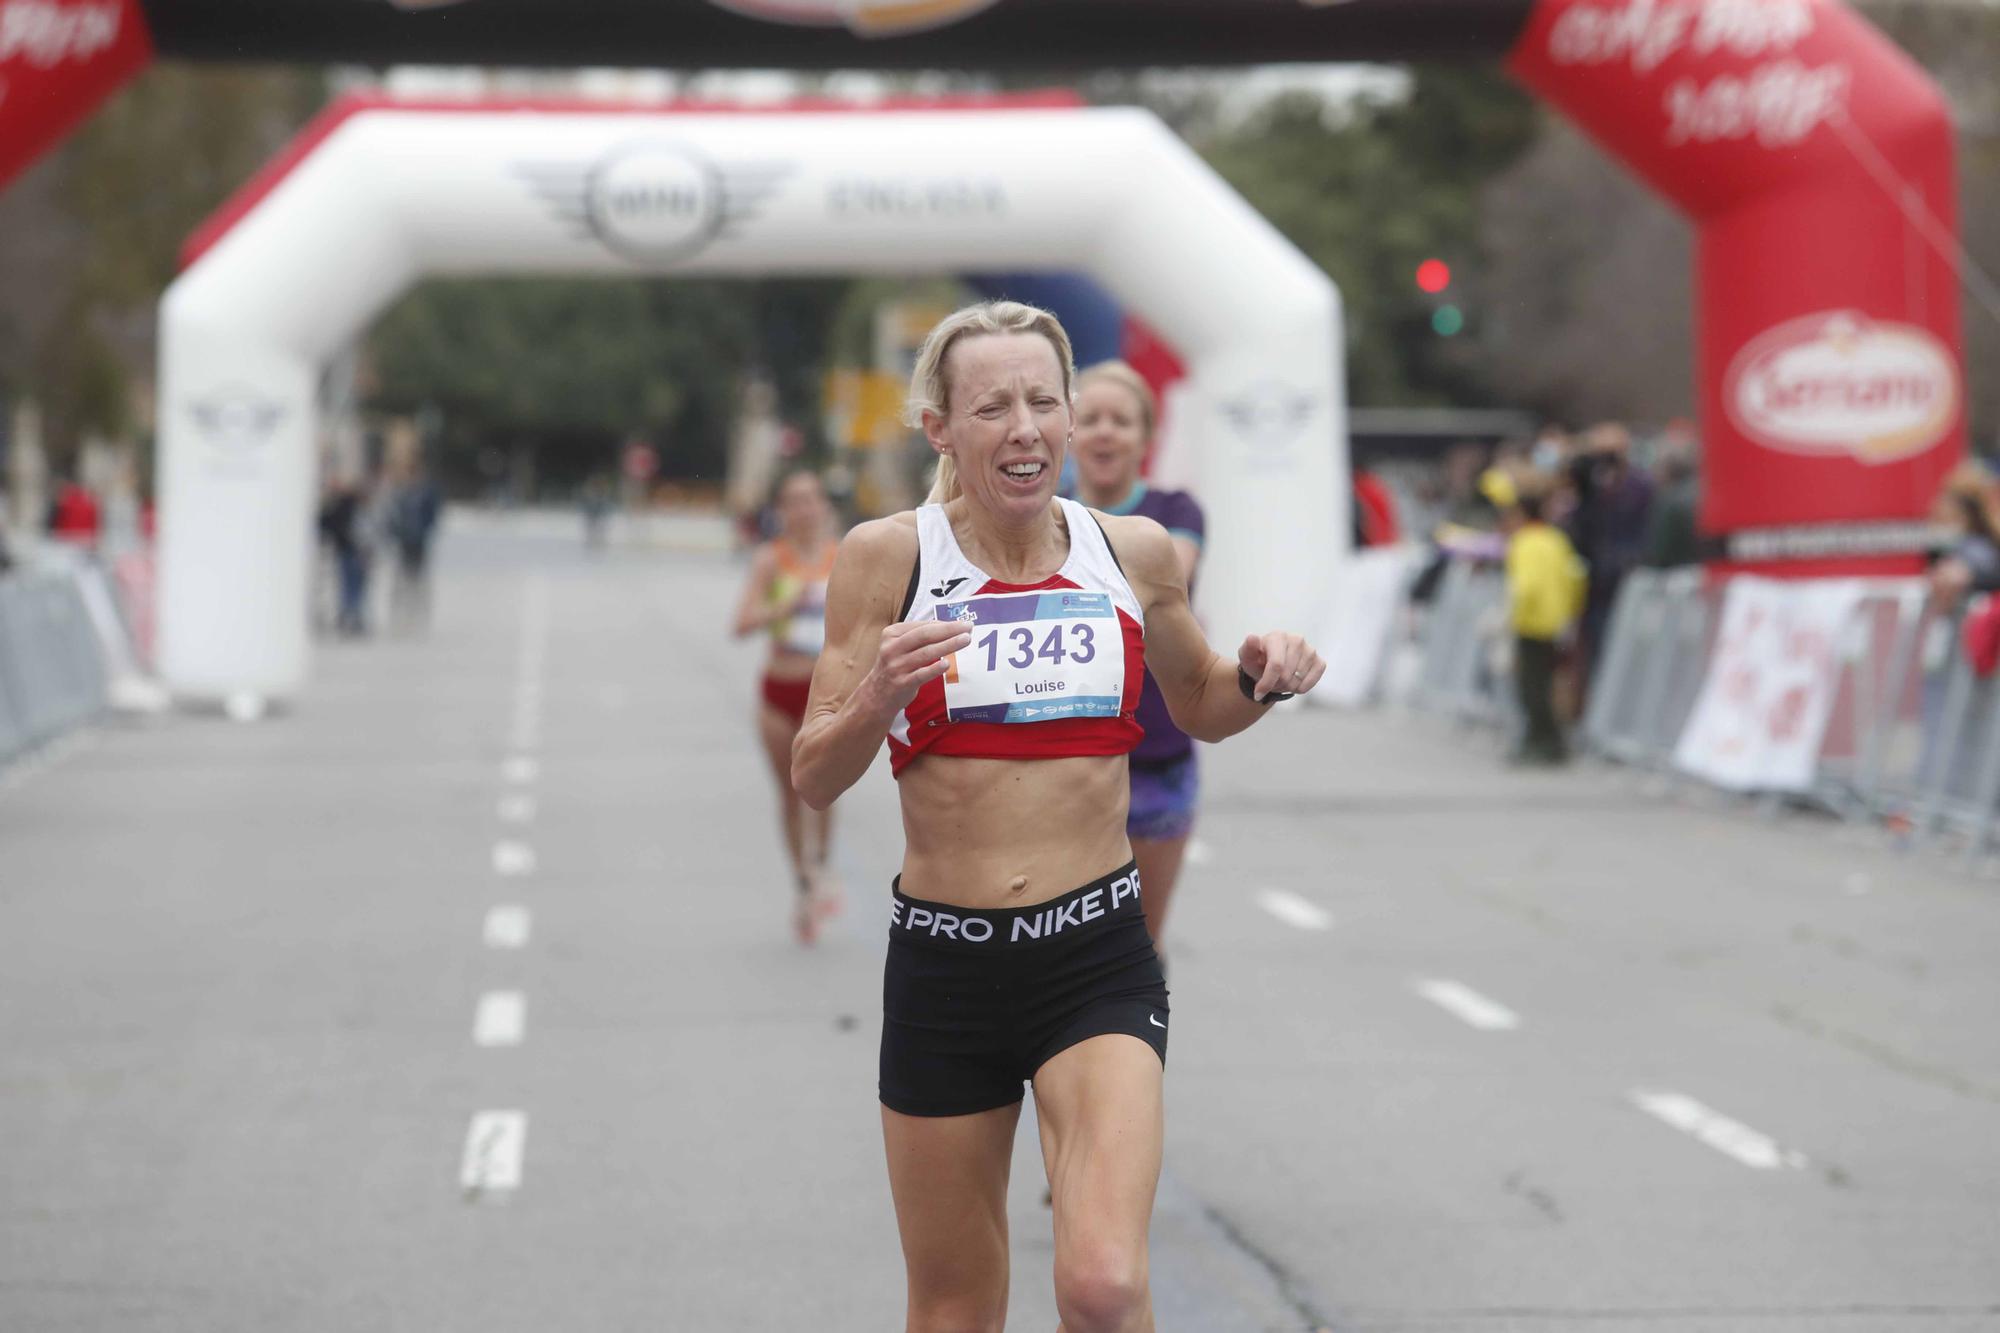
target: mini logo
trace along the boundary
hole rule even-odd
[[[978,611],[968,602],[959,606],[952,614],[952,618],[960,622],[969,624],[978,623]]]
[[[1881,465],[1918,455],[1940,443],[1959,413],[1960,383],[1955,357],[1932,333],[1915,326],[1872,320],[1857,311],[1828,311],[1794,319],[1773,328],[1743,346],[1725,377],[1723,398],[1731,420],[1747,437],[1771,449],[1806,455],[1847,455],[1864,464]]]
[[[945,581],[938,586],[930,590],[930,595],[939,598],[947,596],[961,584],[968,580],[964,577],[960,577]]]
[[[1254,445],[1267,448],[1282,448],[1291,444],[1318,412],[1319,404],[1311,393],[1273,381],[1265,381],[1251,386],[1220,403],[1220,411],[1238,434]]]
[[[285,406],[248,386],[236,384],[221,386],[189,404],[189,414],[205,441],[223,453],[245,455],[267,443],[286,414]]]
[[[593,237],[618,255],[641,263],[660,264],[688,259],[716,240],[736,235],[795,168],[785,164],[755,163],[718,166],[687,146],[662,142],[638,142],[619,146],[592,164],[546,163],[520,165],[515,171],[558,219],[569,225],[579,237]]]
[[[991,5],[995,0],[711,0],[720,7],[765,21],[824,27],[844,25],[860,36],[883,36],[949,25]]]
[[[1159,1021],[1157,1015],[1149,1014],[1149,1020],[1151,1024],[1164,1030],[1167,1025]]]

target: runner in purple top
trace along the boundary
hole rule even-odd
[[[1170,534],[1191,588],[1203,538],[1204,520],[1198,504],[1187,493],[1152,489],[1140,476],[1158,418],[1151,386],[1125,362],[1108,360],[1081,373],[1076,381],[1074,451],[1078,501],[1112,516],[1134,514],[1156,519]],[[1167,912],[1192,827],[1198,791],[1197,763],[1191,739],[1174,725],[1156,682],[1148,671],[1136,715],[1146,735],[1130,756],[1131,788],[1127,830],[1140,873],[1147,924],[1157,949],[1162,939]]]

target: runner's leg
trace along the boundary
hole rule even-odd
[[[907,1333],[1003,1333],[1009,1288],[1009,1268],[1006,1200],[1013,1141],[1020,1112],[1019,1102],[989,1111],[963,1116],[915,1117],[882,1108],[885,1149],[908,1277]]]
[[[1128,838],[1140,873],[1141,895],[1148,930],[1157,949],[1161,946],[1170,902],[1183,863],[1188,837],[1184,835],[1173,839]]]
[[[792,743],[799,726],[789,715],[760,701],[758,712],[759,735],[778,787],[778,797],[787,853],[795,883],[794,924],[802,939],[810,944],[813,933],[812,915],[808,901],[812,881],[806,851],[805,804],[792,788],[790,774]]]
[[[1150,1300],[1147,1235],[1161,1163],[1163,1135],[1163,1068],[1158,1054],[1144,1041],[1123,1033],[1109,1033],[1073,1045],[1049,1059],[1034,1075],[1034,1086],[1043,1151],[1053,1197],[1056,1248],[1055,1283],[1061,1333],[1152,1333],[1154,1326]]]

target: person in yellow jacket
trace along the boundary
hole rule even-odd
[[[1558,764],[1566,761],[1569,752],[1555,711],[1554,690],[1560,641],[1581,614],[1587,589],[1587,571],[1566,534],[1543,518],[1552,483],[1540,474],[1528,474],[1513,483],[1513,504],[1508,509],[1505,567],[1511,627],[1515,636],[1515,674],[1518,696],[1526,718],[1526,730],[1515,756],[1516,762]]]

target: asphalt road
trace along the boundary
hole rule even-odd
[[[296,707],[253,725],[193,714],[100,729],[36,766],[0,773],[0,1331],[25,1333],[277,1330],[856,1330],[901,1328],[902,1275],[873,1102],[881,949],[900,832],[885,763],[841,803],[838,856],[851,906],[816,950],[791,942],[770,781],[749,723],[757,651],[722,634],[741,566],[714,554],[618,551],[594,561],[562,530],[448,537],[429,634],[325,645]],[[1162,1330],[1616,1330],[1941,1333],[2000,1328],[2000,887],[1803,820],[1776,822],[1602,766],[1531,775],[1505,771],[1484,745],[1422,720],[1289,707],[1205,758],[1206,807],[1168,941],[1176,1020],[1153,1273]],[[1015,1160],[1013,1329],[1053,1329],[1049,1227],[1031,1124]]]

